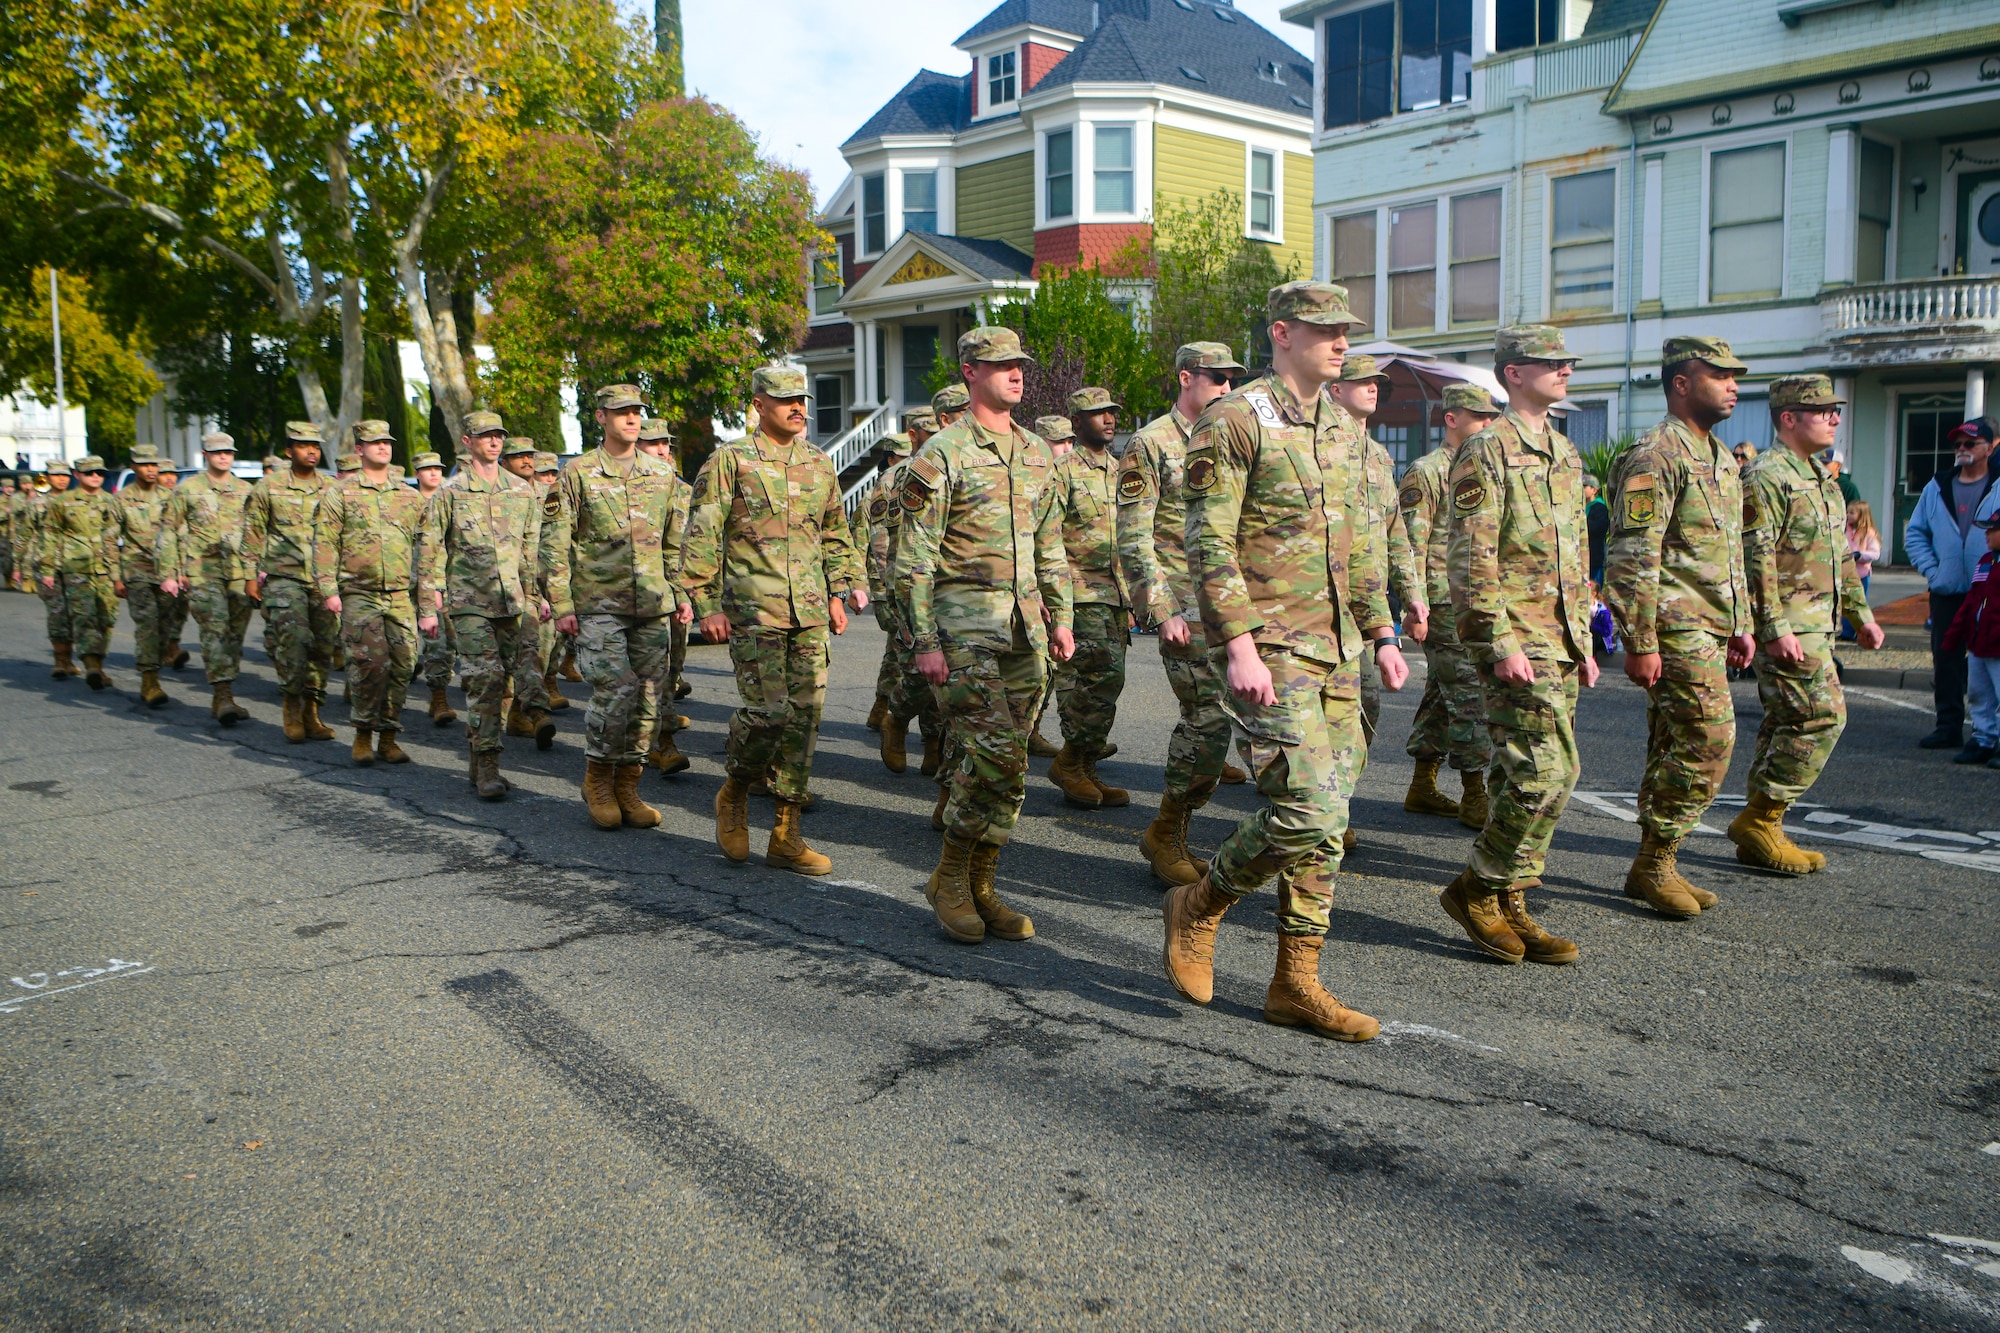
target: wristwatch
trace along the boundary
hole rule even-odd
[[[1379,654],[1380,647],[1387,646],[1395,646],[1400,650],[1400,636],[1392,635],[1379,638],[1372,641],[1372,648]]]

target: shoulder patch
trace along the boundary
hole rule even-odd
[[[1201,452],[1189,455],[1185,476],[1185,486],[1188,491],[1203,495],[1215,486],[1218,478],[1218,469],[1213,453]]]
[[[1629,475],[1624,479],[1622,485],[1627,492],[1653,489],[1656,483],[1655,475],[1650,472],[1638,472]]]
[[[1405,483],[1398,496],[1398,503],[1401,508],[1407,510],[1414,510],[1421,507],[1423,499],[1423,491],[1421,485],[1413,480]]]
[[[1131,503],[1145,497],[1150,489],[1146,474],[1137,467],[1129,467],[1122,472],[1118,483],[1117,498],[1120,503]]]
[[[1474,475],[1464,477],[1455,482],[1452,491],[1454,507],[1458,512],[1467,513],[1477,510],[1486,500],[1486,488],[1482,479]]]
[[[1629,483],[1624,499],[1626,527],[1643,527],[1652,524],[1656,513],[1656,500],[1651,483],[1651,478],[1647,477],[1645,486],[1639,486]]]
[[[928,457],[919,456],[914,458],[908,463],[905,478],[905,489],[913,479],[924,491],[932,490],[942,479],[944,474],[941,468]]]
[[[1758,501],[1758,494],[1755,486],[1744,490],[1742,509],[1742,528],[1747,532],[1758,528],[1762,522],[1762,509]]]
[[[889,497],[885,494],[879,494],[870,502],[867,512],[868,519],[872,522],[879,522],[887,515],[889,508]]]

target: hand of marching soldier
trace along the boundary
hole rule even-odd
[[[848,618],[846,604],[841,598],[835,598],[830,601],[828,607],[832,632],[836,635],[843,635],[848,625]]]
[[[1075,644],[1072,630],[1058,626],[1053,629],[1051,636],[1051,657],[1058,662],[1067,662],[1075,653]]]
[[[718,612],[700,619],[700,629],[705,641],[711,643],[720,643],[728,641],[730,628],[727,617],[724,613]]]
[[[1159,637],[1162,643],[1170,647],[1179,648],[1185,647],[1191,642],[1191,631],[1186,619],[1178,614],[1162,622],[1159,631]]]
[[[1405,631],[1411,639],[1420,644],[1426,640],[1428,634],[1429,614],[1429,607],[1423,603],[1411,602],[1405,609]]]
[[[1535,679],[1535,673],[1530,659],[1522,652],[1517,652],[1494,664],[1494,674],[1501,682],[1512,685],[1531,685]]]
[[[693,620],[693,606],[689,603],[682,603],[673,614],[676,622],[684,626],[691,624]]]
[[[555,623],[555,629],[560,633],[573,636],[577,635],[580,631],[577,617],[574,613],[556,618]]]
[[[1750,634],[1733,635],[1727,640],[1726,657],[1726,664],[1729,668],[1739,670],[1750,665],[1755,653],[1755,640]]]
[[[340,596],[336,594],[327,598],[324,603],[325,609],[330,613],[337,615],[341,613],[342,605]]]
[[[1580,664],[1580,676],[1581,684],[1586,688],[1594,688],[1600,677],[1601,669],[1593,656],[1586,656]]]
[[[943,686],[949,677],[949,667],[944,654],[940,651],[918,653],[915,657],[916,668],[926,681],[935,686]]]
[[[1803,648],[1795,634],[1788,633],[1768,642],[1764,646],[1766,651],[1772,659],[1781,664],[1795,666],[1803,662],[1805,657]]]
[[[1376,649],[1376,663],[1384,689],[1392,691],[1400,691],[1409,678],[1409,669],[1398,647],[1390,644]]]
[[[855,587],[846,596],[850,609],[855,612],[866,610],[871,601],[865,588]]]
[[[1275,705],[1275,691],[1270,671],[1259,654],[1254,640],[1246,633],[1230,640],[1226,646],[1227,658],[1227,682],[1233,694],[1243,702],[1264,706]]]
[[[1885,632],[1880,623],[1871,623],[1857,627],[1856,632],[1857,643],[1863,648],[1870,650],[1880,649],[1885,641]]]
[[[418,625],[421,633],[427,637],[436,637],[439,630],[439,617],[435,614],[427,614],[419,618]]]

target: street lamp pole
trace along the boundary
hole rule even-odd
[[[56,409],[58,419],[59,457],[67,460],[67,441],[62,350],[62,338],[59,305],[58,275],[52,264],[49,269],[50,277],[50,299],[54,357]]]

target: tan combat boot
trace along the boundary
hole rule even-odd
[[[83,657],[86,684],[93,690],[102,690],[111,686],[112,682],[104,668],[102,656],[86,655]]]
[[[973,849],[948,835],[944,838],[939,862],[926,885],[925,894],[941,927],[951,939],[964,943],[981,943],[987,928],[972,899],[970,885],[970,860]]]
[[[577,665],[575,652],[573,648],[566,652],[559,671],[561,679],[574,683],[581,683],[583,679]]]
[[[1436,780],[1440,765],[1438,760],[1418,760],[1404,803],[1405,812],[1434,815],[1447,818],[1458,818],[1460,811],[1459,803],[1445,795],[1438,787]]]
[[[491,802],[496,802],[504,799],[510,787],[499,774],[498,752],[472,752],[470,763],[470,777],[476,792],[480,799]]]
[[[1223,785],[1243,785],[1247,780],[1247,775],[1245,771],[1225,761],[1219,775],[1219,782]]]
[[[765,865],[810,876],[819,876],[828,873],[832,866],[830,859],[810,847],[803,838],[800,826],[801,807],[795,802],[779,799],[775,803],[774,825],[767,846]]]
[[[1343,854],[1350,852],[1358,845],[1358,835],[1351,825],[1343,831],[1342,840]]]
[[[1626,897],[1645,901],[1659,913],[1671,919],[1689,919],[1701,914],[1701,906],[1695,898],[1681,889],[1675,869],[1675,859],[1678,842],[1665,840],[1652,830],[1643,827],[1640,846],[1626,877],[1623,890]]]
[[[547,751],[552,748],[557,736],[557,727],[547,710],[537,707],[528,709],[527,717],[535,738],[537,750]]]
[[[1719,905],[1719,898],[1712,892],[1695,885],[1688,881],[1676,862],[1672,868],[1673,882],[1678,889],[1692,898],[1704,912]],[[1806,851],[1808,857],[1816,854]]]
[[[600,829],[611,830],[623,827],[622,812],[615,793],[616,767],[609,762],[587,757],[581,793],[593,823]]]
[[[283,696],[282,734],[289,743],[302,744],[306,739],[302,721],[302,700],[297,696],[288,694]]]
[[[883,728],[884,721],[888,714],[887,700],[878,693],[864,723],[867,730],[874,732],[880,732]]]
[[[1526,960],[1547,965],[1564,965],[1575,962],[1579,955],[1578,947],[1572,942],[1552,934],[1539,925],[1529,914],[1525,897],[1525,889],[1541,885],[1539,878],[1526,880],[1512,886],[1500,895],[1501,908],[1506,921],[1524,947]]]
[[[52,643],[53,663],[51,675],[53,679],[66,679],[75,677],[80,674],[72,657],[72,645],[65,643]]]
[[[537,730],[519,699],[517,696],[509,700],[505,712],[504,735],[526,738],[536,738]]]
[[[1380,1023],[1368,1015],[1346,1008],[1319,981],[1319,963],[1324,937],[1279,934],[1277,960],[1263,1012],[1266,1021],[1279,1026],[1304,1026],[1321,1035],[1341,1041],[1358,1042],[1370,1040],[1380,1032]]]
[[[1737,859],[1744,864],[1790,876],[1809,874],[1824,865],[1824,858],[1810,854],[1795,846],[1783,830],[1781,821],[1788,806],[1761,794],[1752,794],[1742,812],[1728,826],[1727,835],[1737,847]]]
[[[1129,791],[1108,784],[1099,775],[1096,768],[1097,760],[1085,760],[1079,766],[1083,774],[1098,791],[1101,806],[1107,808],[1116,808],[1128,806],[1130,798]]]
[[[731,862],[747,862],[749,851],[747,818],[748,784],[730,775],[719,789],[714,802],[717,844]]]
[[[190,661],[190,653],[177,642],[166,656],[172,668],[176,670],[184,669]]]
[[[922,736],[922,756],[920,764],[920,773],[926,778],[935,776],[942,758],[942,739],[939,735],[929,734]]]
[[[673,734],[663,730],[657,733],[650,759],[662,775],[670,775],[685,771],[691,767],[691,761],[679,751]]]
[[[143,670],[140,674],[140,691],[142,700],[147,706],[157,708],[165,705],[171,701],[160,685],[157,670]]]
[[[1468,866],[1440,895],[1440,905],[1463,929],[1481,951],[1503,962],[1518,963],[1525,957],[1526,949],[1507,921],[1499,903],[1499,892],[1485,889]]]
[[[1154,876],[1171,889],[1195,882],[1206,871],[1206,866],[1191,855],[1187,847],[1186,838],[1192,811],[1188,799],[1169,792],[1163,794],[1158,814],[1141,835],[1140,846]]]
[[[447,690],[443,687],[433,687],[430,691],[429,715],[434,725],[441,728],[457,722],[457,715],[449,704]]]
[[[1065,745],[1056,755],[1048,771],[1048,779],[1062,791],[1066,802],[1074,806],[1093,809],[1102,804],[1102,794],[1096,783],[1090,777],[1073,749]]]
[[[1035,931],[1031,918],[1010,908],[998,897],[995,876],[1001,847],[983,841],[972,848],[968,862],[968,885],[975,908],[989,935],[1012,941],[1021,941],[1034,937]]]
[[[371,728],[357,725],[351,748],[351,761],[358,766],[371,766],[375,761],[375,756]]]
[[[549,703],[549,711],[562,711],[571,707],[571,702],[561,692],[559,686],[559,673],[552,671],[544,676],[544,684]]]
[[[218,682],[212,684],[211,716],[223,727],[233,727],[237,722],[247,719],[248,713],[233,699],[233,682]]]
[[[376,759],[385,764],[402,764],[411,762],[410,756],[400,748],[395,739],[396,735],[394,731],[383,730],[376,733]]]
[[[1164,935],[1163,965],[1172,984],[1184,997],[1199,1005],[1209,1004],[1213,997],[1213,963],[1216,929],[1223,915],[1237,899],[1213,886],[1213,868],[1198,880],[1170,891],[1163,900]]]
[[[876,728],[880,733],[879,752],[883,763],[890,772],[897,774],[905,773],[907,766],[907,744],[908,720],[898,718],[885,710],[882,720]]]
[[[1458,818],[1462,825],[1477,830],[1483,830],[1490,814],[1490,796],[1486,782],[1486,773],[1482,770],[1467,770],[1461,772],[1462,794],[1458,804]]]
[[[1040,734],[1038,727],[1030,730],[1028,735],[1027,754],[1032,757],[1053,758],[1059,754],[1059,748]]]
[[[623,823],[629,827],[649,828],[658,826],[662,821],[661,813],[641,798],[638,787],[644,770],[644,764],[629,764],[616,767],[613,783],[613,795]]]
[[[931,823],[934,831],[943,832],[947,829],[947,810],[950,794],[950,784],[940,783],[937,797],[931,817]]]
[[[309,696],[302,699],[300,721],[307,739],[318,741],[336,740],[336,733],[322,722],[318,713],[318,702]]]

